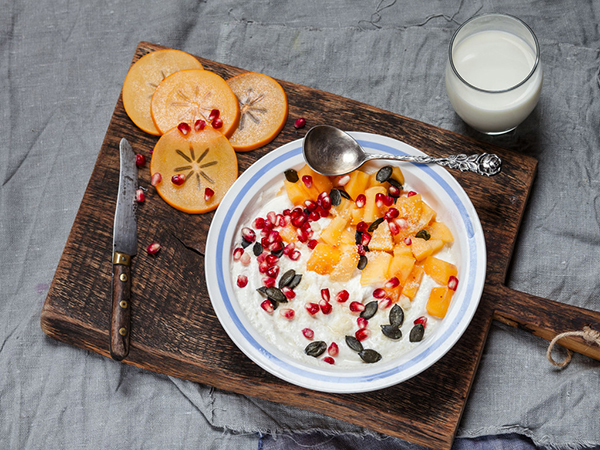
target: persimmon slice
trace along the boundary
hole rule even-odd
[[[288,111],[288,102],[285,92],[279,83],[270,77],[260,73],[248,72],[229,78],[227,82],[238,99],[240,107],[240,121],[238,127],[230,138],[230,142],[236,151],[249,151],[265,145],[273,140],[282,129],[287,119]]]
[[[152,176],[157,173],[161,174],[162,180],[156,186],[157,192],[168,204],[181,211],[194,214],[207,212],[215,209],[238,176],[238,167],[236,153],[225,136],[208,125],[202,131],[196,131],[193,126],[185,135],[176,127],[164,134],[158,141],[154,148],[150,167]],[[184,181],[179,185],[172,181],[174,175],[178,184],[182,175]]]
[[[197,69],[178,71],[164,79],[157,88],[153,96],[151,104],[151,114],[157,128],[162,134],[184,122],[192,125],[198,120],[205,120],[208,124],[211,111],[217,109],[223,124],[219,131],[227,137],[232,135],[239,122],[240,111],[236,96],[222,77],[210,71]]]
[[[163,49],[146,54],[132,65],[125,79],[122,93],[124,109],[134,124],[147,133],[155,135],[161,134],[154,124],[151,114],[151,99],[159,83],[168,76],[178,71],[188,69],[203,69],[201,63],[193,56],[182,51],[171,49]]]

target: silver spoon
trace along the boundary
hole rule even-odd
[[[495,154],[482,154],[468,156],[464,154],[454,155],[442,158],[436,158],[428,156],[400,156],[385,154],[369,154],[365,152],[355,139],[345,132],[332,126],[320,125],[310,129],[304,137],[303,148],[304,157],[309,166],[317,172],[327,176],[337,176],[346,174],[358,168],[368,161],[375,159],[394,160],[418,163],[434,163],[454,169],[474,172],[482,175],[491,176],[501,172],[501,159]]]

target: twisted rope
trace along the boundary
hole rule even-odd
[[[550,342],[546,356],[550,363],[560,368],[566,367],[570,362],[572,358],[572,351],[568,349],[566,358],[561,362],[556,362],[552,357],[551,353],[554,346],[559,340],[565,337],[582,337],[585,341],[591,345],[594,344],[600,346],[600,332],[593,330],[588,326],[584,326],[582,331],[572,331],[559,334]]]

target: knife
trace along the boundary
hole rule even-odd
[[[112,358],[118,362],[123,359],[129,354],[131,309],[130,301],[131,297],[131,258],[137,254],[137,227],[135,194],[138,177],[135,154],[127,140],[123,138],[120,143],[120,175],[113,230],[113,254],[112,261],[113,265],[112,288],[112,309],[110,329],[110,353]]]

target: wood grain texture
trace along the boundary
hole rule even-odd
[[[131,268],[129,264],[113,264],[112,291],[112,308],[110,330],[110,354],[113,359],[117,361],[123,360],[129,354],[130,338],[131,308],[131,287],[132,283],[131,276]]]
[[[476,373],[492,318],[529,330],[546,339],[584,323],[600,330],[600,314],[512,291],[503,285],[520,224],[535,174],[537,162],[533,159],[355,101],[280,80],[289,100],[289,114],[287,122],[279,136],[265,147],[238,155],[240,173],[271,150],[303,136],[311,125],[329,124],[345,130],[376,133],[395,138],[434,156],[442,156],[452,153],[497,153],[503,160],[503,173],[490,179],[471,173],[451,172],[469,195],[479,215],[485,234],[488,262],[486,285],[479,307],[471,324],[458,342],[440,361],[418,376],[398,385],[368,394],[325,394],[294,386],[271,375],[249,360],[232,342],[222,328],[211,306],[204,278],[204,251],[207,234],[213,214],[190,215],[176,211],[160,199],[151,185],[148,166],[139,171],[140,185],[148,189],[146,202],[138,208],[138,245],[141,250],[154,241],[162,243],[162,251],[153,257],[140,250],[133,263],[131,348],[124,363],[232,391],[318,412],[434,449],[450,449]],[[119,98],[96,163],[41,314],[41,327],[48,336],[109,357],[109,328],[111,312],[111,261],[113,217],[117,195],[120,138],[127,137],[135,152],[148,156],[158,138],[144,133],[129,120]],[[212,70],[226,79],[245,70],[198,58],[206,70]],[[163,47],[142,41],[135,52],[133,62],[145,54]],[[308,127],[297,131],[292,124],[297,117],[306,117]],[[580,339],[568,341],[576,351],[585,350]],[[570,311],[563,322],[557,318],[556,311]]]

